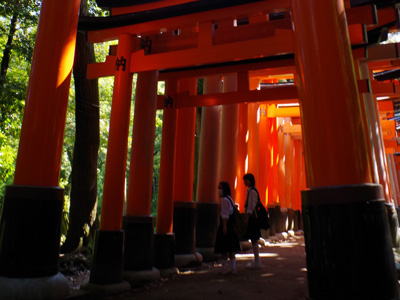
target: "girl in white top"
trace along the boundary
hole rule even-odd
[[[217,232],[215,245],[214,250],[215,253],[221,254],[221,258],[222,268],[221,274],[226,275],[230,273],[236,274],[236,262],[235,255],[240,249],[240,245],[239,240],[237,235],[233,229],[233,209],[234,203],[231,197],[230,198],[231,193],[229,183],[225,182],[220,182],[218,186],[218,192],[221,200],[220,205],[220,223]],[[227,261],[229,255],[231,266],[230,271],[227,267]]]

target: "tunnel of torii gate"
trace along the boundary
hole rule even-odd
[[[59,250],[60,218],[63,202],[63,191],[58,185],[61,152],[70,80],[77,30],[85,30],[90,43],[118,40],[118,44],[111,47],[105,62],[87,65],[87,79],[114,75],[114,83],[100,228],[96,237],[90,281],[91,288],[108,285],[124,289],[127,281],[132,284],[145,280],[155,280],[174,271],[176,266],[190,265],[212,258],[219,206],[216,190],[219,181],[229,181],[234,197],[243,213],[246,195],[242,177],[246,172],[254,173],[261,198],[271,214],[270,236],[288,229],[304,228],[306,245],[309,299],[398,299],[397,277],[392,248],[398,246],[398,224],[396,208],[400,202],[399,178],[400,162],[396,123],[398,119],[400,63],[398,44],[380,44],[385,35],[399,25],[398,1],[346,0],[216,0],[212,1],[176,0],[96,0],[99,6],[110,11],[111,16],[104,18],[79,17],[80,0],[60,1],[43,0],[13,185],[7,187],[1,215],[0,246],[0,296],[9,299],[25,299],[23,291],[38,299],[59,299],[68,295],[69,289],[65,278],[57,272]],[[157,220],[150,215],[156,109],[163,109],[162,143]],[[129,182],[125,198],[125,177],[133,73],[137,75]],[[197,107],[202,107],[196,197],[193,203],[194,154]],[[157,83],[165,80],[165,95],[157,95]],[[197,81],[203,79],[203,95],[197,95]],[[37,245],[27,252],[24,245]]]

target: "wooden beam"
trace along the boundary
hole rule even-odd
[[[243,91],[223,93],[203,95],[189,95],[189,92],[179,93],[173,100],[173,108],[178,108],[198,107],[220,105],[225,105],[241,103],[264,102],[277,104],[290,103],[298,103],[297,86],[285,86],[283,87],[275,87],[261,90]],[[163,109],[165,96],[158,96],[158,109]]]
[[[348,9],[346,9],[346,14],[347,20],[349,25],[358,24],[373,25],[377,25],[378,21],[377,11],[375,5],[366,5],[364,6],[356,7]]]
[[[383,60],[390,60],[399,59],[399,44],[395,43],[393,44],[383,44],[375,45],[368,47],[368,62]]]
[[[138,34],[148,34],[160,32],[160,29],[167,31],[188,27],[195,26],[200,23],[210,21],[215,22],[229,18],[233,19],[247,17],[253,15],[265,14],[270,11],[277,9],[289,9],[291,1],[289,0],[266,0],[252,3],[197,13],[190,14],[177,17],[169,18],[125,26],[115,28],[91,31],[88,32],[88,41],[92,43],[98,43],[117,39],[119,35],[123,33]]]
[[[162,1],[159,1],[148,3],[136,5],[121,7],[115,7],[111,8],[111,14],[112,16],[117,15],[129,14],[138,12],[151,10],[156,9],[183,4],[191,2],[195,2],[200,0],[166,0]]]
[[[288,30],[282,30],[274,38],[264,38],[255,40],[232,43],[214,46],[195,49],[191,49],[151,55],[145,55],[143,51],[137,51],[131,55],[132,62],[130,71],[133,73],[151,70],[162,70],[195,66],[234,61],[238,61],[259,58],[288,54],[293,53],[292,32]]]

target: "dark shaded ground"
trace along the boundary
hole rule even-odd
[[[143,287],[131,290],[131,292],[116,296],[108,296],[104,295],[100,298],[87,294],[83,294],[77,289],[89,279],[89,272],[85,267],[86,262],[74,256],[74,274],[66,274],[70,282],[72,295],[69,299],[137,300],[146,299],[192,299],[196,300],[205,299],[209,300],[216,299],[250,299],[255,300],[259,299],[278,300],[307,300],[307,276],[305,256],[304,240],[303,236],[292,236],[284,241],[268,242],[260,248],[260,255],[263,266],[261,270],[247,270],[245,265],[253,259],[252,250],[243,251],[237,255],[237,275],[220,275],[221,265],[217,262],[203,263],[201,267],[197,267],[180,271],[178,275],[149,284]],[[64,259],[63,264],[67,267],[70,260]]]
[[[263,265],[262,270],[247,270],[245,266],[252,258],[252,251],[246,251],[237,255],[237,266],[238,274],[225,276],[220,274],[221,266],[217,263],[203,263],[202,267],[188,270],[181,270],[180,274],[171,279],[151,284],[140,289],[133,290],[131,294],[117,298],[126,300],[131,299],[243,299],[296,300],[307,300],[307,279],[304,243],[303,237],[296,236],[282,242],[268,243],[259,250]]]

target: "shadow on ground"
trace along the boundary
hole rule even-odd
[[[242,252],[237,255],[237,275],[220,275],[221,266],[217,263],[204,263],[201,267],[185,270],[181,270],[180,274],[170,279],[163,279],[159,282],[148,285],[142,288],[133,290],[130,295],[125,295],[117,298],[126,300],[131,299],[225,299],[241,299],[298,300],[307,300],[307,277],[304,242],[304,237],[296,236],[284,241],[273,243],[268,243],[260,248],[260,254],[263,266],[261,270],[247,270],[246,265],[252,258],[252,251]]]

